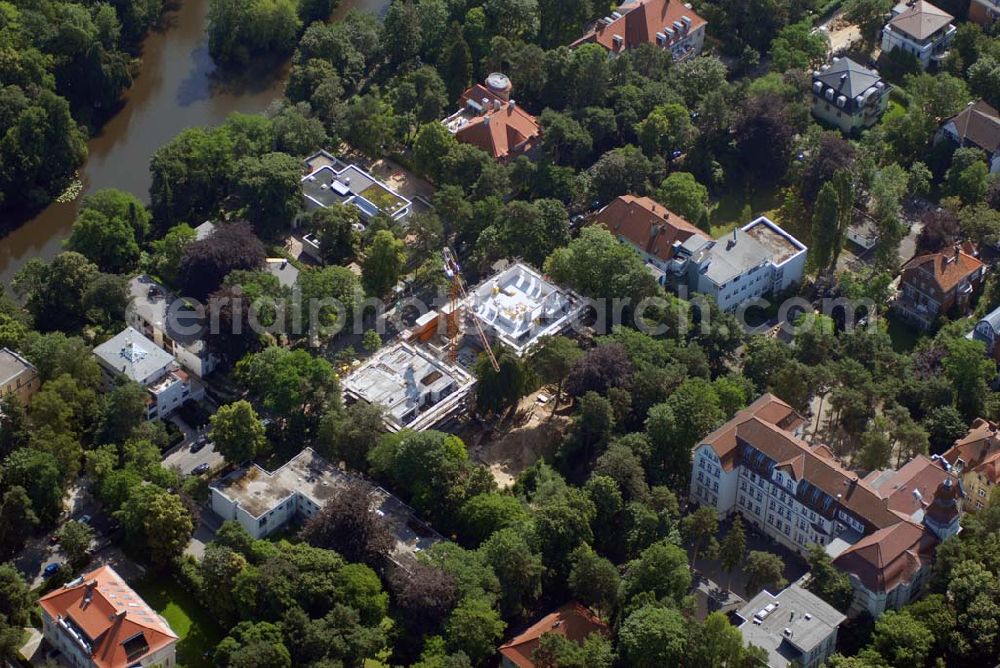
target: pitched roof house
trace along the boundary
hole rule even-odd
[[[683,60],[697,56],[702,49],[707,22],[695,12],[690,5],[677,0],[626,0],[611,14],[596,21],[584,35],[572,44],[573,48],[589,43],[596,43],[615,55],[645,43],[654,44],[672,52],[674,60]]]
[[[913,55],[925,69],[933,62],[938,62],[944,57],[957,31],[956,27],[951,23],[955,19],[952,15],[924,0],[908,0],[898,4],[892,11],[892,17],[883,29],[881,45],[882,51],[886,53],[895,49],[900,49]]]
[[[38,602],[42,610],[43,634],[46,640],[58,649],[76,666],[99,668],[124,668],[174,665],[175,649],[178,637],[164,620],[109,566],[102,566],[41,597]]]
[[[539,143],[541,129],[536,119],[509,97],[513,86],[508,77],[500,73],[491,73],[483,84],[476,84],[466,90],[459,99],[461,109],[444,120],[446,127],[460,141],[477,146],[499,161],[504,162],[532,151]]]
[[[968,308],[970,296],[980,287],[986,267],[974,254],[974,248],[967,243],[964,247],[957,245],[952,249],[918,256],[911,259],[902,269],[898,294],[892,306],[898,313],[918,326],[925,329],[930,328],[938,316],[944,314],[953,309],[963,312]]]
[[[938,134],[938,139],[947,139],[961,147],[977,148],[985,152],[992,173],[1000,172],[1000,112],[983,100],[971,102],[960,113],[944,122]]]
[[[752,524],[782,545],[805,556],[813,545],[823,546],[837,567],[849,573],[856,594],[851,608],[878,614],[890,607],[898,608],[913,598],[920,590],[927,577],[934,548],[939,541],[958,532],[962,486],[941,462],[920,455],[898,470],[874,471],[863,477],[843,466],[826,446],[806,444],[798,435],[803,420],[788,404],[767,393],[706,438],[694,449],[691,498],[724,514],[739,512]]]
[[[647,197],[624,195],[616,198],[596,214],[595,221],[606,228],[617,238],[633,247],[645,262],[652,265],[661,272],[667,272],[673,259],[690,257],[692,253],[711,241],[707,234],[680,216]]]
[[[1000,337],[1000,306],[981,318],[976,324],[973,330],[966,334],[966,338],[982,342],[986,348],[986,353],[995,361],[1000,363],[1000,346],[996,345]]]
[[[1000,483],[1000,440],[997,423],[978,417],[973,423],[967,435],[960,439],[941,456],[952,466],[954,472],[960,477],[967,492],[965,503],[965,510],[979,510],[987,505],[991,491]]]
[[[588,636],[594,633],[607,634],[607,626],[600,619],[579,603],[571,602],[550,613],[524,631],[507,642],[499,648],[502,668],[534,668],[533,652],[538,648],[540,638],[545,634],[550,633],[561,635],[574,642],[582,645]]]
[[[834,57],[831,63],[812,73],[812,95],[811,112],[813,116],[829,124],[837,127],[846,134],[855,133],[874,124],[887,108],[891,86],[883,80],[877,71],[867,68],[848,58]]]

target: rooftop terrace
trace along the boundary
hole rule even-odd
[[[537,272],[523,263],[516,263],[481,283],[470,294],[472,312],[481,322],[483,326],[518,355],[523,355],[540,339],[545,336],[555,335],[566,329],[583,310],[585,305],[582,298],[568,290],[563,290],[546,280]]]
[[[339,162],[335,165],[322,165],[302,179],[303,194],[313,207],[328,207],[337,204],[351,204],[358,208],[364,218],[369,219],[380,212],[393,217],[402,216],[411,204],[409,200],[395,193],[386,185],[355,165],[346,165]]]

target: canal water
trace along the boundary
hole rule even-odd
[[[79,171],[84,193],[111,187],[131,192],[148,202],[149,160],[154,151],[185,128],[201,125],[218,125],[233,111],[252,113],[264,111],[271,102],[282,94],[288,64],[264,72],[252,72],[236,81],[220,79],[208,52],[207,27],[208,0],[180,0],[179,6],[165,14],[163,29],[150,34],[143,44],[141,71],[124,97],[123,108],[88,143],[89,157]],[[33,256],[49,259],[57,253],[68,236],[82,197],[70,203],[53,203],[32,219],[0,239],[0,282],[7,285],[20,267]],[[332,18],[340,18],[351,8],[383,13],[390,0],[341,0]]]

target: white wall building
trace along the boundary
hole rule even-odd
[[[877,71],[865,67],[848,58],[834,57],[831,63],[812,73],[811,112],[815,118],[840,129],[843,133],[855,135],[876,123],[888,107],[891,86],[881,78]]]
[[[372,511],[386,521],[396,540],[390,559],[404,568],[415,555],[443,539],[437,532],[416,517],[407,505],[380,487],[372,487],[362,479],[340,470],[307,447],[272,473],[256,465],[235,471],[210,485],[212,510],[224,520],[236,520],[255,538],[263,538],[293,521],[305,521],[321,508],[327,501],[339,492],[371,489]]]
[[[95,348],[93,353],[109,380],[121,376],[137,383],[146,389],[149,394],[147,405],[147,419],[161,419],[168,416],[189,399],[199,399],[203,394],[203,387],[191,379],[187,372],[180,368],[172,356],[130,326],[116,336]]]
[[[865,609],[876,616],[888,607],[901,607],[919,593],[929,573],[934,548],[940,540],[957,532],[960,512],[956,499],[964,494],[958,481],[938,462],[920,455],[899,470],[873,471],[863,478],[842,466],[825,445],[810,446],[799,438],[803,420],[790,406],[772,395],[764,395],[706,438],[693,451],[690,498],[697,503],[716,508],[721,516],[739,512],[749,523],[786,548],[805,556],[815,544],[827,550],[836,566],[849,573],[855,590],[854,611]]]
[[[688,286],[691,292],[711,295],[722,310],[735,311],[740,305],[767,294],[778,294],[801,282],[805,266],[807,247],[766,217],[759,218],[706,246],[694,254],[688,262]]]
[[[793,665],[799,668],[817,668],[835,651],[839,625],[846,619],[844,615],[815,595],[795,584],[775,594],[762,590],[736,613],[743,621],[738,627],[746,644],[763,648],[768,652],[768,668],[785,668]]]
[[[953,16],[924,0],[910,0],[898,3],[892,10],[892,17],[882,31],[881,49],[885,54],[895,49],[900,49],[916,57],[925,70],[932,62],[936,63],[943,59],[957,31],[956,27],[952,24]]]

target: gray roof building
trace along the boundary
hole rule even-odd
[[[761,591],[736,613],[743,622],[738,626],[745,642],[765,649],[768,653],[768,665],[772,668],[783,668],[794,663],[802,668],[812,668],[820,665],[835,649],[838,627],[847,617],[815,595],[795,583],[775,595],[765,590]]]
[[[104,343],[94,348],[93,353],[101,364],[109,373],[122,375],[144,386],[161,377],[174,363],[174,358],[135,329],[130,326]]]
[[[387,215],[396,220],[401,220],[411,213],[411,201],[393,191],[390,187],[359,167],[336,160],[334,164],[323,164],[301,179],[306,210],[329,207],[337,204],[352,205],[359,210],[362,219],[366,221],[380,213]]]
[[[850,113],[863,107],[869,96],[881,93],[887,86],[878,73],[863,66],[847,57],[834,59],[831,65],[813,73],[813,83],[814,93],[824,95],[830,102],[836,102],[838,106]],[[842,95],[844,100],[842,105],[839,100]]]

